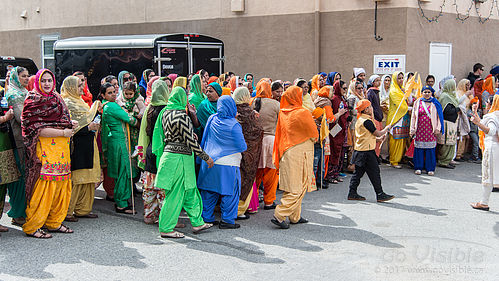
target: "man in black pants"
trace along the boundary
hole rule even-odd
[[[375,126],[372,115],[373,111],[370,101],[363,99],[358,102],[356,109],[358,113],[355,128],[356,139],[351,163],[355,165],[355,171],[351,179],[349,189],[348,200],[357,200],[362,201],[367,199],[359,195],[357,191],[361,179],[366,171],[375,191],[378,203],[390,200],[395,196],[384,193],[382,188],[378,158],[375,152],[376,142],[381,141],[385,138],[390,126],[385,127],[382,131],[378,131]]]

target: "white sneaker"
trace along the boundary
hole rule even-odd
[[[421,175],[422,171],[420,170],[415,170],[415,174],[417,175]]]
[[[434,176],[434,171],[429,171],[428,174],[430,176]]]

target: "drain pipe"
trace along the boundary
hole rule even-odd
[[[315,49],[314,56],[314,64],[316,71],[314,72],[318,73],[322,70],[320,70],[321,65],[320,60],[321,60],[320,51],[321,48],[320,43],[321,43],[320,38],[320,28],[321,22],[320,7],[321,1],[319,0],[315,0],[314,22],[314,45]]]
[[[374,39],[377,41],[381,41],[384,39],[378,35],[377,34],[377,23],[378,7],[378,1],[375,1],[375,8],[374,25]]]

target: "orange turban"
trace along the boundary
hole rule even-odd
[[[356,109],[358,113],[357,114],[357,118],[359,118],[361,114],[361,112],[367,108],[371,105],[371,103],[370,101],[366,99],[361,99],[357,104]]]
[[[323,97],[329,98],[332,93],[333,93],[333,89],[332,86],[325,86],[321,88],[318,93],[318,96]]]
[[[218,79],[218,77],[216,76],[211,76],[208,81],[208,84],[210,84],[217,81]]]

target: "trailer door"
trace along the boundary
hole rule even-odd
[[[187,44],[166,44],[160,43],[158,45],[157,54],[154,59],[155,64],[157,67],[157,71],[158,75],[167,76],[163,74],[169,73],[167,74],[175,73],[181,76],[187,77],[190,70],[188,63],[189,52]]]
[[[219,76],[223,71],[223,64],[225,59],[223,56],[223,50],[222,44],[214,43],[199,43],[191,43],[191,59],[193,72],[203,69],[207,71],[211,77],[211,75]]]

